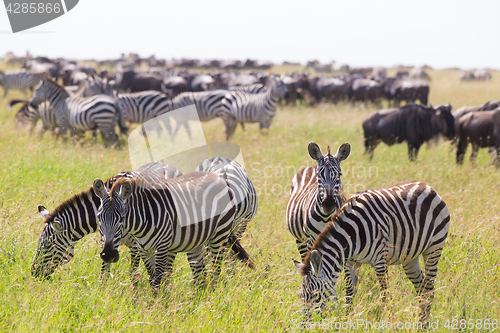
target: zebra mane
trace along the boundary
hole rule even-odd
[[[94,192],[93,187],[90,187],[89,189],[78,193],[67,199],[61,203],[51,212],[49,216],[45,221],[45,223],[49,223],[53,221],[55,217],[59,216],[60,214],[73,207],[74,207],[75,202],[80,202],[85,199],[93,200],[91,199],[95,196],[97,198]],[[114,177],[109,177],[105,182],[106,186],[112,181]]]

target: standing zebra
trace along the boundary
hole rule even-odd
[[[237,162],[226,158],[216,157],[204,161],[197,167],[196,171],[213,172],[226,181],[234,196],[234,200],[236,205],[236,212],[234,220],[233,233],[239,240],[245,231],[248,224],[256,214],[258,203],[256,190],[252,182],[247,175],[245,169]]]
[[[98,228],[97,214],[101,199],[94,194],[93,188],[86,191],[80,192],[62,203],[50,213],[46,208],[40,205],[38,209],[44,220],[45,225],[39,238],[37,249],[32,266],[32,275],[37,276],[49,276],[60,264],[70,261],[73,257],[74,244],[87,235],[96,232]],[[138,177],[151,182],[173,178],[182,174],[174,167],[160,163],[149,163],[133,171],[124,171],[109,179],[104,183],[109,189],[118,179],[125,178]],[[131,267],[132,273],[137,269],[139,262],[138,250],[135,241],[131,236],[127,235],[122,238],[122,243],[129,247],[131,252]],[[109,272],[111,264],[102,262],[101,273]],[[145,262],[147,269],[151,270],[149,263]]]
[[[104,136],[111,142],[116,142],[118,138],[115,129],[117,123],[121,125],[120,118],[120,114],[117,109],[114,101],[112,97],[104,95],[98,95],[90,97],[78,97],[70,95],[64,88],[51,79],[45,79],[38,84],[31,101],[31,106],[36,108],[43,101],[48,100],[54,109],[55,115],[61,136],[65,139],[67,129],[70,128],[70,134],[80,133],[87,130],[94,130],[99,129]],[[126,131],[123,127],[121,131]]]
[[[234,132],[237,123],[231,111],[231,106],[226,98],[230,92],[226,90],[213,90],[215,91],[192,92],[184,92],[175,97],[173,100],[174,109],[178,109],[184,107],[194,104],[197,110],[199,120],[204,122],[219,117],[223,119],[226,129],[226,137],[228,141]],[[188,131],[187,122],[192,119],[184,119],[184,117],[178,115],[174,117],[177,122],[176,128],[174,130],[173,135],[175,136],[181,124],[185,124],[184,125]]]
[[[186,252],[192,269],[195,281],[199,286],[204,284],[203,244],[208,243],[214,262],[214,272],[213,281],[216,282],[220,273],[220,265],[225,246],[231,248],[242,261],[249,261],[248,255],[231,232],[235,211],[231,191],[224,180],[215,174],[202,172],[194,172],[166,181],[164,185],[141,186],[141,182],[134,179],[119,179],[108,192],[99,178],[94,181],[94,191],[101,199],[101,205],[98,212],[99,228],[103,241],[101,257],[105,262],[112,262],[120,258],[117,249],[123,233],[129,233],[136,239],[142,255],[148,251],[148,256],[142,259],[154,263],[154,270],[150,276],[151,285],[156,294],[164,275],[170,276],[175,253]]]
[[[143,92],[116,94],[114,94],[114,98],[121,113],[122,128],[126,127],[125,122],[128,121],[131,123],[137,123],[141,124],[156,117],[164,114],[172,110],[172,101],[164,94],[157,91],[141,91]],[[164,124],[170,135],[171,133],[170,122],[164,118]],[[161,128],[158,123],[157,132],[161,133]]]
[[[7,94],[9,89],[17,89],[23,91],[26,95],[28,90],[33,91],[33,88],[42,80],[48,76],[48,74],[44,72],[42,73],[34,73],[27,71],[24,69],[14,71],[0,72],[0,85],[2,85],[4,89],[4,99]]]
[[[260,123],[260,129],[269,129],[269,128],[276,113],[277,104],[286,92],[286,85],[279,79],[271,79],[270,85],[266,92],[254,94],[238,91],[230,91],[226,98],[229,105],[231,105],[231,111],[237,122],[244,123]],[[228,138],[234,134],[235,126],[234,126],[229,129],[233,131],[228,134]]]
[[[304,299],[306,310],[310,310],[311,306],[323,308],[329,298],[336,298],[335,284],[344,266],[347,286],[346,293],[348,305],[352,303],[359,265],[366,263],[374,268],[382,290],[387,288],[386,278],[389,265],[402,265],[407,277],[413,284],[418,295],[427,298],[429,302],[421,302],[421,319],[425,320],[429,316],[433,297],[434,282],[437,272],[437,265],[448,233],[450,217],[447,206],[434,189],[422,182],[409,182],[378,190],[369,190],[354,195],[337,211],[332,220],[319,236],[303,263],[295,262],[304,278],[299,296]],[[425,263],[425,277],[422,272],[419,263],[419,255],[422,255]],[[347,269],[354,266],[356,269]]]
[[[342,184],[340,162],[346,159],[350,153],[350,144],[346,143],[342,144],[335,155],[331,155],[330,147],[328,146],[327,153],[323,155],[318,145],[314,142],[310,142],[308,148],[309,153],[312,158],[317,161],[318,165],[309,167],[302,169],[294,176],[291,186],[291,194],[286,211],[286,222],[288,229],[295,238],[298,249],[302,259],[303,260],[312,247],[312,245],[331,217],[345,201]]]
[[[30,134],[32,133],[37,123],[41,118],[42,126],[37,134],[41,137],[46,130],[51,130],[55,132],[58,126],[57,121],[55,117],[55,113],[52,107],[48,101],[43,102],[35,108],[30,105],[30,101],[26,100],[13,100],[9,102],[8,106],[9,110],[13,105],[20,103],[25,103],[19,110],[16,116],[15,120],[21,124],[30,123]]]

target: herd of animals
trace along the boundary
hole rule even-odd
[[[281,99],[306,90],[299,82],[307,82],[311,96],[321,80],[331,80],[330,88],[335,86],[334,80],[342,81],[344,96],[352,100],[369,100],[376,103],[387,91],[395,93],[396,108],[376,111],[363,122],[366,153],[371,156],[379,141],[389,145],[407,141],[410,161],[416,159],[420,145],[440,135],[457,142],[457,162],[461,164],[468,142],[473,144],[472,161],[480,147],[495,147],[497,165],[500,151],[500,101],[491,101],[479,106],[467,106],[452,112],[451,105],[426,106],[429,86],[401,75],[391,78],[377,78],[358,73],[342,77],[311,77],[303,73],[280,77],[271,75],[259,82],[250,82],[248,77],[263,78],[253,74],[217,73],[202,91],[177,91],[162,78],[158,89],[135,90],[157,74],[129,70],[100,76],[75,66],[70,75],[58,79],[47,72],[35,73],[27,69],[1,75],[0,79],[6,95],[9,88],[34,89],[32,98],[25,101],[15,119],[21,123],[30,122],[33,128],[40,118],[43,130],[57,130],[64,139],[67,129],[73,136],[98,129],[111,143],[118,139],[116,124],[124,135],[128,130],[127,123],[141,123],[180,107],[195,104],[201,121],[223,118],[228,140],[232,137],[237,124],[257,122],[262,129],[269,129]],[[176,253],[186,253],[196,286],[204,287],[206,283],[205,259],[209,252],[213,262],[211,285],[217,283],[224,253],[229,252],[253,270],[255,264],[239,241],[257,211],[258,201],[255,187],[241,164],[223,157],[216,157],[202,162],[195,171],[184,175],[172,165],[150,163],[136,170],[122,172],[104,182],[97,178],[92,187],[69,198],[51,211],[40,205],[38,209],[45,222],[32,266],[33,276],[50,276],[58,266],[72,259],[75,244],[86,235],[99,231],[101,236],[102,275],[110,271],[110,264],[119,260],[118,245],[123,244],[130,248],[132,275],[143,260],[153,291],[157,294],[161,282],[171,275]],[[306,149],[317,165],[301,169],[292,180],[290,197],[286,210],[286,226],[295,239],[302,262],[294,262],[303,278],[300,293],[306,314],[323,309],[337,296],[335,285],[341,272],[345,271],[346,303],[352,306],[360,265],[367,264],[374,268],[384,298],[388,265],[401,265],[415,289],[426,301],[421,303],[421,320],[429,318],[438,263],[449,229],[450,215],[446,204],[428,184],[411,182],[354,194],[348,199],[344,196],[340,163],[350,155],[350,143],[343,143],[333,155],[330,147],[324,152],[312,141]],[[336,100],[323,92],[317,100]],[[424,273],[419,264],[419,255],[424,257]],[[186,81],[191,87],[200,74]],[[376,82],[380,95],[371,95]],[[226,77],[246,83],[231,84]],[[21,102],[15,99],[10,105]]]

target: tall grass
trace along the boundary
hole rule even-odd
[[[233,141],[242,148],[247,170],[259,193],[259,209],[242,242],[258,267],[254,272],[237,263],[234,269],[224,268],[221,281],[215,290],[198,291],[192,287],[190,271],[184,255],[178,255],[171,280],[157,298],[153,298],[144,270],[139,285],[133,288],[128,272],[129,256],[123,248],[120,262],[112,266],[113,277],[105,283],[100,282],[99,238],[95,234],[77,243],[74,260],[60,268],[49,280],[37,280],[30,275],[30,268],[43,222],[37,211],[37,204],[44,204],[50,211],[63,200],[80,191],[88,189],[96,177],[103,178],[131,168],[125,144],[119,149],[104,148],[101,142],[84,141],[63,143],[47,134],[40,140],[15,126],[13,120],[17,109],[7,111],[5,98],[0,105],[0,229],[0,331],[71,332],[148,332],[277,331],[294,330],[303,319],[298,294],[301,281],[290,258],[299,258],[295,242],[285,227],[285,211],[291,179],[300,168],[314,164],[307,152],[307,143],[315,140],[324,151],[329,144],[334,151],[346,140],[352,144],[351,156],[342,163],[344,187],[348,195],[363,189],[378,188],[413,180],[423,181],[434,187],[448,205],[451,215],[451,231],[439,265],[432,317],[440,325],[437,331],[446,332],[446,319],[500,319],[500,260],[498,246],[500,238],[500,171],[492,166],[490,156],[482,149],[475,165],[456,166],[450,142],[441,142],[436,146],[422,148],[416,162],[408,162],[406,145],[378,146],[372,161],[364,156],[361,122],[373,109],[360,105],[332,105],[280,107],[268,136],[260,134],[257,125],[247,125],[244,132],[239,127]],[[323,316],[332,323],[364,319],[372,322],[411,323],[418,319],[418,300],[400,267],[389,267],[389,297],[383,305],[378,300],[379,287],[371,267],[362,267],[353,313],[346,318],[343,299]],[[457,71],[432,71],[430,102],[434,104],[451,103],[454,108],[500,98],[500,74],[494,73],[492,82],[459,83]],[[208,142],[224,141],[221,120],[215,120],[203,125]],[[341,297],[344,293],[343,280],[336,285]],[[21,93],[9,92],[8,98],[24,97]],[[352,331],[376,331],[358,327]],[[466,331],[485,331],[476,328]]]

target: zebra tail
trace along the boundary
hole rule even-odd
[[[11,100],[8,104],[8,109],[10,110],[14,105],[19,103],[23,103],[27,104],[31,102],[28,100]]]
[[[255,270],[255,266],[248,254],[245,250],[241,245],[239,241],[235,236],[231,234],[229,237],[230,247],[230,248],[234,253],[237,258],[243,262],[250,268]]]

